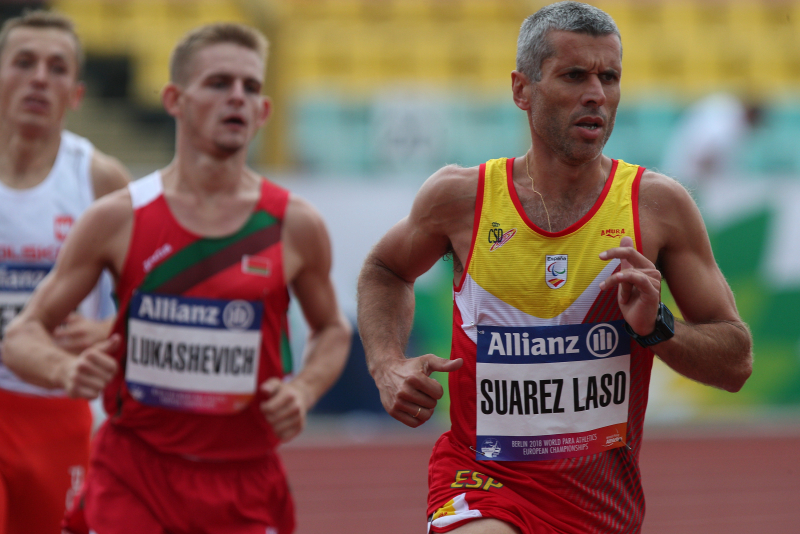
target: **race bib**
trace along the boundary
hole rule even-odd
[[[6,327],[19,313],[30,298],[37,285],[42,281],[52,268],[52,265],[41,265],[9,264],[0,264],[0,340],[4,337]]]
[[[128,389],[133,398],[144,404],[188,412],[212,414],[228,414],[241,411],[253,400],[256,390],[261,342],[262,303],[239,300],[232,301],[151,294],[137,292],[132,297],[129,309],[128,332],[128,347],[125,376]]]
[[[602,323],[532,327],[508,327],[478,326],[476,375],[477,381],[477,460],[512,461],[528,461],[549,460],[588,455],[623,446],[626,438],[630,384],[630,338],[624,330],[624,320]]]

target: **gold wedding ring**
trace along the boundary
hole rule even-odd
[[[421,411],[421,407],[422,406],[418,407],[418,410],[417,413],[412,417],[416,418],[418,417]]]

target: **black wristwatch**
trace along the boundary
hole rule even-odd
[[[662,301],[660,305],[653,332],[646,336],[640,336],[625,322],[625,328],[629,335],[639,343],[643,347],[648,347],[670,339],[674,336],[674,316]]]

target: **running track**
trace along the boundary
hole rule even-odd
[[[739,534],[800,532],[800,424],[771,427],[681,428],[660,428],[647,431],[641,457],[644,487],[648,505],[643,534]],[[369,533],[392,534],[424,533],[428,455],[440,429],[408,429],[390,420],[376,429],[347,423],[313,423],[304,435],[281,449],[296,500],[298,521],[297,534],[354,534]]]

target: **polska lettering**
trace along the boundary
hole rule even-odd
[[[486,415],[533,415],[557,413],[564,413],[565,409],[562,405],[562,393],[565,381],[561,379],[531,380],[496,380],[482,379],[480,385],[480,389],[483,399],[480,404],[481,412]],[[606,373],[599,377],[589,376],[585,382],[585,388],[581,388],[581,381],[578,377],[572,378],[573,403],[572,412],[578,412],[593,409],[604,408],[612,404],[621,405],[626,401],[627,383],[626,372],[620,371],[613,375]],[[585,392],[585,396],[580,394]]]
[[[221,375],[252,375],[254,371],[256,352],[254,348],[235,346],[224,346],[166,342],[150,339],[131,336],[130,340],[128,357],[131,362],[144,367],[150,367],[182,373],[197,373]]]
[[[216,306],[209,306],[198,304],[181,304],[178,299],[166,297],[155,297],[143,294],[138,312],[138,317],[159,321],[166,321],[177,323],[211,326],[220,326],[220,309]]]

